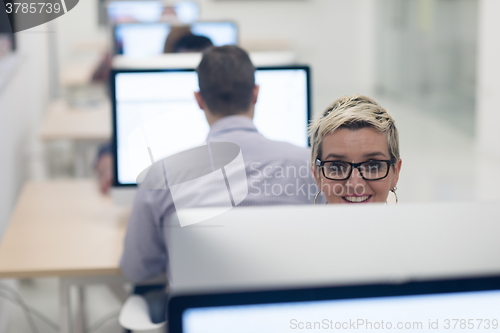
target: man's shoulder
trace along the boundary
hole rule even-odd
[[[271,157],[290,160],[291,159],[304,160],[308,160],[310,157],[310,149],[298,146],[287,142],[274,140],[263,138],[263,140],[250,141],[246,143],[242,150],[245,148],[249,153],[256,152],[260,153],[262,155],[266,155]],[[244,155],[247,151],[243,151]]]
[[[308,146],[307,148],[298,146],[287,142],[281,141],[270,140],[268,141],[272,142],[275,147],[275,149],[284,151],[297,153],[302,154],[310,154],[310,149]]]

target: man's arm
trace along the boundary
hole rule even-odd
[[[113,164],[112,143],[107,143],[100,146],[97,156],[95,164],[95,170],[97,174],[99,184],[99,188],[102,194],[107,194],[112,186],[113,174]]]
[[[134,282],[142,282],[153,278],[166,271],[167,258],[165,241],[161,218],[161,211],[162,207],[159,207],[160,197],[165,196],[167,190],[156,190],[146,189],[139,187],[137,191],[133,208],[130,218],[125,239],[124,249],[120,263],[120,267],[124,275],[130,280]]]

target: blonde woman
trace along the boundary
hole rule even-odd
[[[322,192],[328,204],[343,203],[353,204],[366,203],[381,203],[386,202],[389,192],[396,194],[396,188],[402,163],[400,156],[398,132],[394,120],[384,108],[370,98],[360,95],[355,95],[341,98],[332,103],[323,113],[321,117],[310,125],[309,132],[312,147],[311,152],[312,171],[316,180],[319,190],[315,197],[315,201]]]

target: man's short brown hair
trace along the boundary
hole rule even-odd
[[[253,90],[255,85],[255,69],[247,53],[239,47],[232,45],[217,47],[211,47],[204,52],[203,57],[197,69],[199,83],[200,93],[209,109],[212,113],[225,116],[237,114],[248,111],[251,105],[252,101]]]

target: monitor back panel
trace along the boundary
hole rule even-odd
[[[500,223],[500,207],[493,203],[476,203],[400,204],[396,206],[381,204],[357,205],[325,205],[246,207],[232,209],[219,215],[191,225],[187,214],[183,213],[184,228],[174,223],[165,228],[169,256],[170,278],[173,289],[183,293],[193,293],[277,288],[371,282],[376,281],[404,281],[454,276],[469,276],[475,274],[500,274],[500,266],[498,262]],[[197,218],[198,209],[193,211],[193,219]]]

